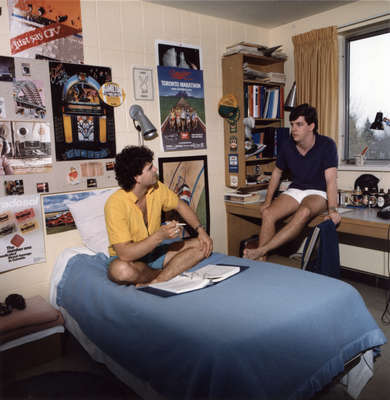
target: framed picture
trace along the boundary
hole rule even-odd
[[[153,100],[154,98],[153,77],[152,68],[133,67],[133,78],[134,96],[135,100]]]
[[[200,70],[202,67],[201,50],[199,46],[192,45],[172,42],[160,40],[155,41],[156,51],[157,65],[161,66]]]
[[[178,157],[158,158],[160,180],[179,196],[179,198],[188,204],[198,216],[200,222],[205,228],[208,233],[210,232],[209,197],[208,181],[207,156],[191,156],[187,157]],[[176,211],[165,213],[164,220],[172,220],[170,219],[183,220]],[[184,233],[184,237],[196,236],[196,232],[191,227],[185,226]]]

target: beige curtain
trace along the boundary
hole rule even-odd
[[[295,76],[297,87],[297,104],[308,103],[316,108],[318,113],[319,133],[331,137],[338,144],[338,89],[339,82],[338,75],[338,47],[337,28],[333,26],[331,27],[310,31],[293,37]]]

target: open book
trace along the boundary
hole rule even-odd
[[[238,266],[222,265],[210,264],[191,272],[185,272],[167,281],[149,285],[146,287],[141,288],[141,290],[162,295],[164,294],[158,292],[166,292],[166,296],[183,293],[200,289],[228,278],[240,272],[243,267]]]

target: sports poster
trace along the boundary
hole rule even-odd
[[[75,63],[83,62],[84,58],[83,53],[83,44],[80,0],[8,0],[9,19],[10,29],[10,40],[11,54],[15,56],[31,58],[37,58],[41,57]]]
[[[99,89],[107,82],[111,82],[111,68],[55,62],[49,62],[50,77],[56,154],[56,161],[91,160],[114,158],[116,152],[115,139],[114,108],[106,104],[99,96]]]
[[[164,151],[206,149],[206,130],[203,77],[203,71],[194,69],[172,67],[158,66],[158,77],[162,139]]]
[[[4,197],[0,198],[0,272],[2,272],[27,265],[40,263],[46,261],[45,255],[43,229],[42,224],[42,216],[40,199],[40,195],[31,195],[29,196],[22,196]]]

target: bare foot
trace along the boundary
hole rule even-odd
[[[266,257],[266,253],[265,252],[262,248],[250,249],[246,248],[245,250],[244,248],[243,254],[244,258],[255,260],[265,261]]]

